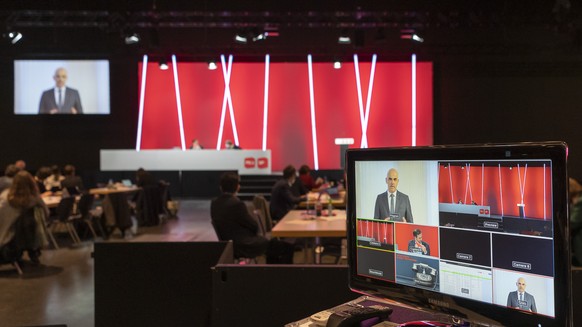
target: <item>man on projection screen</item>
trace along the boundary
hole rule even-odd
[[[82,114],[82,107],[79,92],[76,90],[65,86],[67,78],[67,71],[61,67],[55,71],[53,78],[55,81],[55,87],[51,89],[44,91],[40,99],[39,112],[41,114]]]

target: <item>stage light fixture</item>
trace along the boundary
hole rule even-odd
[[[161,60],[159,63],[159,69],[162,70],[168,70],[169,68],[169,67],[166,60]]]
[[[136,44],[140,42],[140,38],[138,34],[136,33],[130,33],[132,34],[127,34],[124,39],[126,45]]]
[[[208,69],[211,70],[215,70],[217,69],[217,65],[216,65],[215,61],[209,61],[208,64]]]
[[[16,31],[10,31],[6,33],[5,32],[5,37],[9,40],[12,45],[13,43],[13,45],[17,43],[21,40],[23,36],[20,32]]]
[[[236,42],[246,44],[248,41],[248,37],[243,33],[237,33],[234,38]]]
[[[415,30],[411,29],[407,29],[405,30],[401,30],[401,39],[409,39],[417,42],[422,43],[424,42],[424,38],[423,38],[417,34]]]
[[[333,63],[333,68],[336,69],[341,69],[341,62],[339,60],[335,60]]]
[[[340,34],[338,38],[338,44],[351,44],[352,40],[349,33],[347,29],[343,29]]]

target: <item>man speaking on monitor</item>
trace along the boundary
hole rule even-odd
[[[517,290],[509,293],[507,301],[507,306],[518,309],[529,311],[536,313],[537,311],[535,300],[534,296],[529,293],[525,292],[526,287],[526,283],[525,278],[521,277],[516,281]]]
[[[79,92],[76,90],[65,86],[67,78],[67,71],[61,67],[55,71],[53,78],[55,82],[55,87],[45,91],[42,94],[39,107],[39,114],[82,114],[82,107]]]
[[[388,188],[388,190],[378,195],[376,200],[374,214],[374,219],[386,220],[404,222],[413,223],[413,217],[409,197],[405,194],[397,190],[398,182],[399,184],[398,172],[395,168],[389,169],[385,180]]]

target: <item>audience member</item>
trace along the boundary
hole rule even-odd
[[[200,145],[200,144],[198,139],[193,139],[192,143],[190,147],[190,149],[195,150],[199,150],[204,148]]]
[[[299,178],[304,186],[309,191],[316,189],[317,189],[323,184],[324,180],[320,177],[314,180],[314,179],[310,173],[311,171],[310,167],[307,165],[302,165],[299,170]]]
[[[64,178],[61,182],[61,187],[69,192],[69,194],[78,194],[85,190],[82,179],[78,176],[76,176],[76,170],[75,166],[69,164],[64,167]]]
[[[19,219],[31,219],[20,215],[34,207],[41,207],[45,218],[49,213],[43,201],[40,197],[36,184],[32,176],[26,171],[19,171],[14,177],[11,187],[0,194],[0,247],[9,246],[16,246],[18,251],[26,250],[31,261],[39,264],[40,248],[46,244],[46,236],[40,231],[44,231],[43,227],[44,219],[37,221],[35,217],[31,220],[18,222],[25,228],[16,228],[15,225]]]
[[[582,187],[579,182],[572,178],[569,178],[570,215],[570,222],[571,244],[572,252],[573,256],[572,261],[573,265],[578,266],[582,266]]]
[[[292,187],[296,179],[296,169],[291,164],[283,169],[283,178],[274,185],[272,189],[270,203],[270,211],[273,220],[277,221],[281,219],[301,201],[307,199],[306,195],[297,196],[293,195]]]
[[[147,171],[143,168],[139,168],[136,172],[136,185],[139,187],[153,186],[157,186],[159,184],[158,183],[150,172]]]
[[[20,170],[26,170],[26,162],[23,160],[18,160],[15,162],[15,166]]]
[[[0,177],[0,193],[11,186],[13,179],[13,178],[19,170],[15,164],[8,164],[6,168],[4,174],[4,176]]]
[[[240,200],[236,195],[240,188],[240,183],[238,174],[233,172],[227,172],[221,176],[220,183],[220,187],[222,194],[218,197],[212,200],[210,209],[212,222],[218,235],[221,240],[233,240],[235,257],[240,258],[253,258],[265,254],[267,255],[267,263],[292,263],[293,253],[293,245],[275,239],[269,240],[259,234],[259,228],[258,221],[250,213],[245,203]]]
[[[61,182],[64,178],[65,177],[61,175],[61,173],[60,169],[58,165],[55,165],[51,166],[51,172],[52,174],[47,178],[44,181],[46,189],[51,191],[53,192],[57,191],[61,189]]]
[[[47,178],[51,175],[51,171],[50,167],[46,166],[41,166],[37,171],[34,177],[41,196],[44,196],[51,193],[49,189],[48,191],[44,183]]]
[[[237,150],[241,149],[238,145],[234,144],[231,140],[226,140],[225,143],[225,149],[233,149]]]

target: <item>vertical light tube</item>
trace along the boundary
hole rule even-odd
[[[547,217],[546,216],[546,165],[544,162],[543,167],[543,196],[544,200],[543,201],[544,219],[545,221]]]
[[[148,60],[148,55],[143,55],[142,66],[142,75],[140,95],[139,113],[138,122],[138,127],[136,141],[136,151],[140,151],[141,149],[142,128],[143,120],[144,103],[145,97],[146,80]]]
[[[501,167],[499,163],[498,165],[499,185],[500,194],[501,212],[501,217],[505,216],[504,215],[503,200],[502,182],[501,175]]]
[[[412,54],[411,62],[412,70],[411,75],[412,73],[412,100],[412,109],[411,107],[412,115],[412,122],[411,126],[412,132],[412,146],[417,146],[416,133],[417,128],[416,123],[416,68],[416,55]]]
[[[227,98],[229,106],[229,111],[231,120],[231,124],[234,137],[234,141],[235,145],[239,146],[239,142],[237,130],[236,126],[236,122],[234,114],[234,111],[230,89],[230,78],[232,75],[232,69],[233,55],[229,55],[228,72],[227,71],[228,77],[228,85],[226,86]],[[224,72],[224,65],[223,67],[223,74]],[[225,79],[226,81],[226,76]]]
[[[176,96],[179,125],[182,151],[186,150],[184,131],[182,113],[181,98],[180,96],[179,81],[177,69],[177,63],[176,56],[172,54],[172,62],[174,78],[175,90]]]
[[[358,97],[358,102],[360,117],[362,135],[360,148],[367,148],[367,137],[365,133],[366,128],[365,125],[366,118],[364,110],[363,102],[361,92],[361,85],[359,67],[358,54],[353,54],[356,81],[356,85],[357,89],[356,89]]]
[[[366,149],[368,146],[367,135],[367,131],[369,115],[370,107],[371,103],[371,99],[373,87],[375,75],[375,68],[376,64],[377,56],[375,53],[372,57],[372,63],[369,81],[368,86],[368,92],[367,96],[365,112],[364,121],[364,131],[366,143],[365,144]]]
[[[451,203],[455,203],[454,196],[453,188],[452,175],[450,163],[448,163],[449,178],[450,182],[451,198]]]
[[[226,110],[227,100],[227,93],[226,95],[227,86],[225,86],[225,92],[223,97],[223,101],[221,115],[220,123],[219,128],[219,132],[217,141],[216,150],[220,150],[221,148],[221,144],[224,127],[225,114]],[[226,76],[225,75],[224,69],[225,65],[225,57],[222,53],[221,58],[221,63],[223,71],[223,75],[225,80],[225,85],[228,85],[229,81],[230,75],[228,75],[228,81]],[[230,69],[227,70],[230,71]]]
[[[480,205],[484,206],[484,164],[482,164],[482,176],[481,185],[482,183],[481,192],[481,201]]]
[[[314,158],[314,169],[317,170],[319,169],[318,156],[317,140],[316,127],[315,114],[314,91],[313,79],[312,62],[312,57],[310,53],[308,56],[308,64],[309,84],[310,100],[311,116],[312,138]]]
[[[265,57],[265,73],[264,96],[264,101],[263,124],[263,129],[262,146],[262,150],[266,152],[267,146],[267,135],[268,113],[268,102],[269,80],[269,71],[270,57],[268,53]]]

